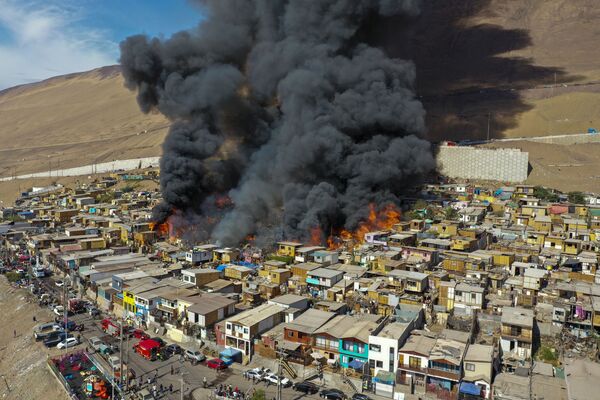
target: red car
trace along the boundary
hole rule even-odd
[[[150,338],[150,336],[142,330],[140,329],[135,329],[133,332],[133,337],[137,339],[145,340]]]
[[[222,370],[227,368],[227,364],[222,360],[218,358],[214,359],[212,359],[206,362],[206,366],[209,368],[217,370]]]

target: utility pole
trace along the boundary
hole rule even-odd
[[[11,392],[11,390],[6,379],[5,375],[2,375],[2,377],[9,393]]]
[[[123,363],[123,318],[121,318],[120,325],[120,340],[119,351],[120,371],[120,386],[123,387],[124,372]],[[126,381],[126,376],[125,379]]]
[[[487,139],[488,143],[490,139],[490,124],[491,114],[492,113],[488,112],[487,129]]]

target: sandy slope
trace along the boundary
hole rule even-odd
[[[0,279],[0,310],[2,310],[2,319],[4,323],[0,324],[0,376],[5,376],[8,389],[3,379],[0,379],[0,397],[4,399],[25,400],[49,399],[56,400],[68,399],[67,395],[46,365],[47,351],[41,343],[36,343],[32,335],[32,329],[35,324],[32,317],[36,315],[38,321],[49,321],[53,319],[49,310],[39,308],[35,303],[27,302],[26,290],[12,288],[3,276]],[[17,337],[13,339],[13,330],[17,331]]]
[[[168,121],[159,114],[146,115],[139,111],[134,94],[125,88],[118,67],[113,66],[82,73],[53,78],[39,83],[17,87],[0,92],[0,176],[10,176],[19,173],[78,166],[97,162],[160,155],[160,147],[168,126]]]

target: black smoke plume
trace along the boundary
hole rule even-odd
[[[251,233],[266,241],[275,238],[304,239],[315,226],[326,232],[338,228],[354,229],[367,214],[369,202],[382,205],[396,202],[407,185],[435,167],[429,143],[419,137],[424,131],[424,110],[414,93],[415,69],[411,62],[387,57],[383,51],[361,41],[359,32],[381,17],[398,15],[417,16],[418,0],[198,0],[206,18],[196,29],[180,32],[165,40],[138,35],[121,42],[121,63],[127,87],[137,91],[140,108],[146,112],[157,109],[174,122],[164,144],[161,165],[161,186],[165,202],[155,209],[155,219],[161,221],[171,214],[197,216],[195,223],[205,224],[211,238],[223,244],[237,244]],[[232,205],[219,210],[218,218],[214,218],[214,201],[228,195]]]

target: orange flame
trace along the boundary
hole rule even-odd
[[[340,247],[346,242],[352,242],[356,244],[364,243],[366,233],[374,231],[384,231],[391,230],[395,224],[400,222],[401,213],[395,205],[391,204],[386,205],[383,209],[378,212],[374,204],[372,202],[369,206],[369,214],[367,219],[361,222],[356,230],[352,232],[344,229],[340,230],[337,234],[331,236],[327,239],[328,249],[336,249]]]
[[[315,246],[320,245],[323,243],[323,232],[321,228],[317,226],[312,228],[311,227],[310,236],[310,241],[311,245]]]

